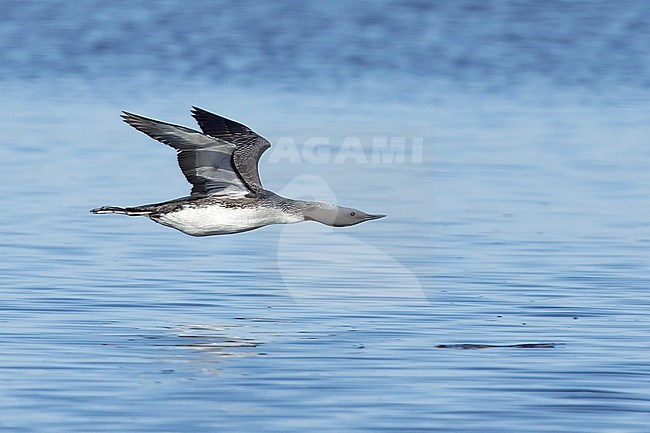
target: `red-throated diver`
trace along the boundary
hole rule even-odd
[[[294,200],[282,197],[263,188],[258,173],[258,162],[261,156],[270,146],[269,142],[244,125],[193,106],[192,115],[200,126],[202,132],[124,112],[122,116],[125,122],[151,137],[176,149],[179,166],[189,183],[193,185],[190,196],[161,203],[124,208],[111,206],[106,206],[90,210],[96,214],[114,213],[135,216],[146,216],[157,223],[174,228],[191,236],[205,236],[244,232],[272,224],[287,224],[310,220],[336,227],[349,226],[386,216],[369,214],[358,210],[321,202]]]

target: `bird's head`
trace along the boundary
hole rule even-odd
[[[328,203],[314,202],[310,202],[303,211],[305,220],[313,220],[329,226],[337,227],[352,226],[367,221],[385,217],[387,215],[375,214],[369,214],[357,209],[333,205]]]

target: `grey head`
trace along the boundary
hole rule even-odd
[[[329,226],[337,227],[352,226],[366,221],[373,220],[385,217],[387,215],[375,214],[369,214],[354,208],[342,207],[327,203],[317,202],[303,202],[303,213],[305,220],[313,220]]]

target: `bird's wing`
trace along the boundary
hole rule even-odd
[[[186,178],[192,185],[192,196],[213,195],[243,196],[255,191],[248,187],[237,173],[233,163],[233,152],[237,149],[235,145],[224,140],[204,134],[196,130],[151,119],[124,111],[122,116],[125,122],[140,131],[155,139],[176,149],[179,166]]]
[[[233,153],[233,160],[235,168],[243,180],[250,189],[256,192],[263,188],[259,177],[258,167],[258,163],[261,156],[271,145],[268,141],[244,125],[218,115],[209,112],[197,107],[193,107],[192,112],[192,116],[196,119],[203,133],[236,145],[236,148]]]

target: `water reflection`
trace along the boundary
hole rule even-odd
[[[524,343],[504,345],[484,344],[462,343],[464,344],[441,344],[434,346],[437,348],[449,349],[470,350],[484,349],[497,348],[505,348],[528,349],[543,349],[554,348],[564,345],[561,343]]]

